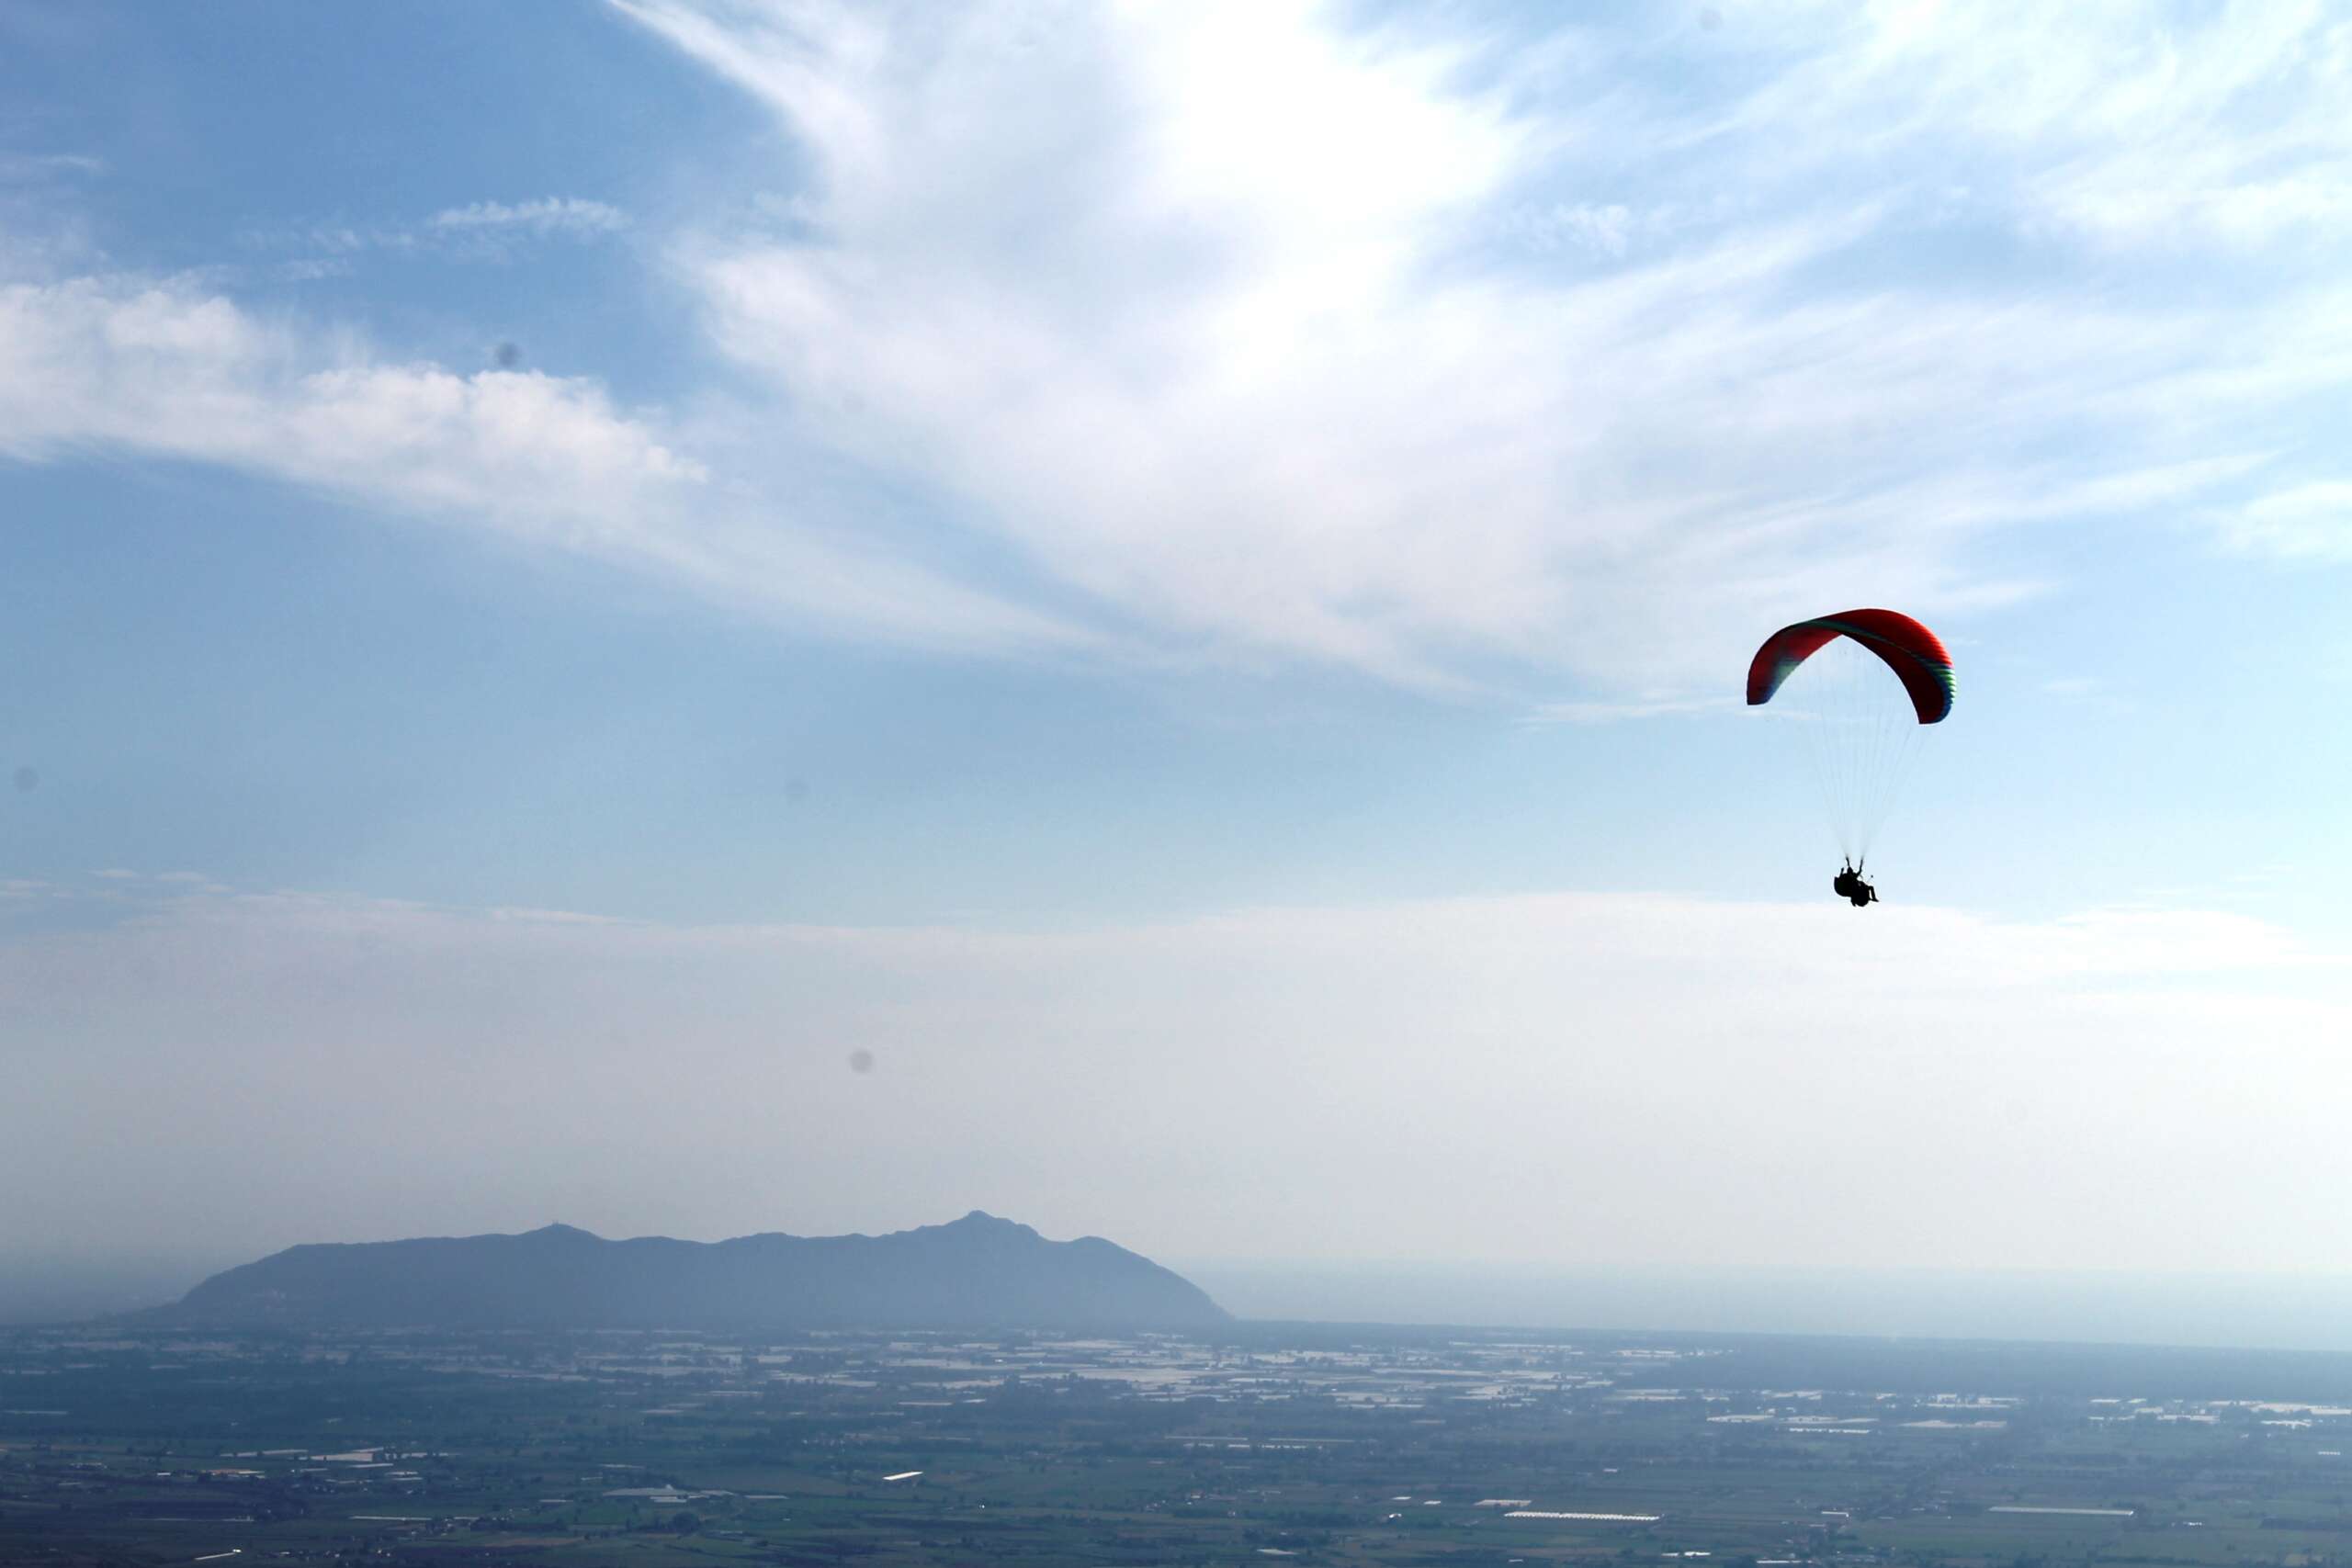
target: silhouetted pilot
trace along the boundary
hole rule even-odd
[[[1848,863],[1833,880],[1833,890],[1858,908],[1866,907],[1878,899],[1875,890],[1851,864]]]

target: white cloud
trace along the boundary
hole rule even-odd
[[[483,201],[439,211],[430,220],[430,228],[444,231],[522,231],[539,235],[560,234],[590,235],[615,232],[628,227],[628,218],[620,209],[604,202],[576,197],[548,197],[514,204]]]
[[[622,923],[615,917],[575,911],[522,907],[496,907],[488,911],[489,918],[498,920],[539,923],[605,925]]]
[[[19,1188],[70,1163],[83,1177],[0,1223],[0,1243],[36,1244],[77,1230],[254,1249],[300,1239],[511,1227],[559,1216],[612,1233],[880,1229],[984,1205],[1063,1234],[1102,1232],[1158,1253],[1740,1264],[1863,1255],[1880,1265],[2290,1269],[2352,1246],[2352,1217],[2307,1199],[2349,1182],[2352,984],[2345,962],[2256,919],[2197,910],[2107,910],[2036,925],[1942,910],[1565,895],[1253,910],[1177,923],[1057,931],[601,923],[541,910],[478,915],[342,897],[173,896],[128,923],[0,942],[0,1029],[24,1042],[0,1115],[0,1181]],[[876,1054],[870,1076],[843,1066],[853,1047]],[[170,1179],[200,1158],[202,1192]]]
[[[1638,215],[1623,203],[1600,204],[1581,202],[1555,202],[1543,209],[1529,209],[1508,215],[1501,222],[1502,231],[1511,239],[1542,250],[1574,248],[1614,259],[1625,256],[1637,232],[1671,221],[1662,214]]]
[[[520,530],[577,539],[622,526],[634,503],[707,478],[644,424],[616,412],[594,385],[528,374],[455,375],[434,367],[377,364],[352,346],[331,357],[220,296],[168,282],[85,277],[57,285],[0,287],[0,452],[23,460],[77,446],[119,446],[225,462],[433,510],[454,508]]]
[[[28,153],[0,150],[0,183],[21,182],[40,182],[69,175],[93,175],[105,173],[104,160],[86,154],[64,153]]]
[[[1379,26],[1310,4],[846,6],[818,0],[618,0],[626,15],[771,109],[795,140],[772,171],[657,244],[754,392],[683,417],[616,407],[592,381],[420,366],[181,283],[65,276],[36,247],[0,303],[0,452],[28,461],[100,448],[214,461],[664,575],[825,630],[967,650],[1072,649],[1150,661],[1320,661],[1427,686],[1578,694],[1553,716],[1587,718],[1716,691],[1764,628],[1838,603],[1898,603],[1937,617],[2009,602],[2045,586],[1993,543],[2000,531],[2096,517],[2215,519],[2224,539],[2304,559],[2335,559],[2327,451],[2352,386],[2352,303],[2331,262],[2352,239],[2352,27],[2316,3],[2213,8],[1755,3],[1706,28],[1644,10],[1530,37],[1524,16],[1405,12]],[[365,250],[614,234],[632,218],[597,199],[553,197],[451,207],[419,223],[316,225],[281,281],[343,268]]]
[[[620,411],[595,382],[528,372],[454,373],[435,365],[384,363],[356,337],[321,344],[314,333],[257,316],[227,297],[185,281],[84,276],[52,284],[0,284],[0,457],[39,461],[85,451],[118,451],[215,462],[415,514],[468,524],[526,545],[582,555],[672,578],[713,596],[842,635],[884,636],[942,647],[1042,647],[1074,638],[1046,618],[1004,606],[848,536],[775,516],[763,500],[714,479],[654,417]]]
[[[1322,660],[1433,683],[1500,664],[1568,671],[1600,687],[1696,683],[1736,657],[1755,628],[1849,598],[1945,611],[2018,591],[1981,558],[1986,532],[2041,518],[2176,509],[2243,471],[2282,406],[2343,392],[2352,355],[2305,278],[2249,298],[2107,282],[2092,259],[2137,223],[2168,223],[2176,244],[2253,246],[2335,218],[2275,197],[2279,183],[2339,181],[2351,167],[2339,35],[2312,6],[2165,32],[2147,13],[1797,5],[1751,8],[1735,27],[1672,38],[1572,28],[1552,40],[1436,39],[1403,24],[1365,32],[1304,4],[1053,10],[620,0],[627,12],[772,107],[796,136],[807,179],[784,237],[712,229],[677,250],[722,349],[774,381],[801,434],[927,492],[958,523],[997,537],[1167,650]],[[1965,220],[2048,252],[2028,280],[1950,264]],[[2137,211],[2175,188],[2160,176],[2196,149],[2200,197],[2157,218]],[[1677,96],[1674,79],[1727,84],[1703,103]]]
[[[1528,716],[1528,722],[1538,724],[1594,724],[1650,717],[1723,712],[1738,705],[1736,699],[1726,697],[1654,697],[1612,701],[1572,701],[1541,705]]]
[[[610,203],[584,197],[551,197],[514,203],[483,200],[439,210],[422,222],[336,220],[252,228],[242,235],[247,247],[309,253],[283,265],[287,276],[299,279],[341,275],[351,270],[353,258],[370,252],[423,254],[463,259],[505,259],[524,242],[552,239],[594,240],[618,234],[630,227],[628,214]]]
[[[2323,242],[2352,222],[2352,25],[2323,0],[2235,0],[2192,14],[2166,5],[2051,7],[2017,0],[2003,4],[1868,6],[1850,11],[1849,47],[1806,61],[1754,106],[1758,114],[1798,118],[1818,131],[1867,126],[1886,150],[1930,149],[1944,164],[1970,164],[2026,218],[2120,246],[2258,246],[2290,236]]]
[[[2352,561],[2352,481],[2329,479],[2302,484],[2262,495],[2219,518],[2223,536],[2243,549],[2298,559],[2322,561]]]

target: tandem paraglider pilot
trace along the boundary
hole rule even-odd
[[[1786,626],[1766,639],[1751,660],[1746,689],[1748,706],[1767,705],[1794,674],[1807,693],[1803,722],[1792,727],[1803,736],[1845,858],[1832,889],[1859,908],[1877,901],[1876,890],[1861,873],[1874,835],[1922,734],[1949,716],[1957,688],[1949,650],[1933,631],[1907,615],[1883,608],[1862,608]],[[1833,645],[1851,652],[1814,661]]]

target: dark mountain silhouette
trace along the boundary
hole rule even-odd
[[[560,1224],[521,1235],[296,1247],[211,1277],[156,1315],[187,1324],[225,1326],[660,1327],[722,1329],[767,1325],[1022,1326],[1081,1329],[1198,1329],[1229,1321],[1206,1294],[1176,1274],[1098,1236],[1053,1243],[1028,1226],[975,1211],[956,1222],[876,1236],[799,1237],[773,1232],[707,1244],[654,1236],[613,1242]]]

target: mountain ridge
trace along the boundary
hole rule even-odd
[[[222,1327],[750,1328],[762,1326],[1053,1327],[1131,1330],[1205,1328],[1231,1320],[1204,1292],[1169,1269],[1098,1235],[1050,1242],[1030,1226],[975,1209],[955,1221],[877,1235],[801,1236],[769,1231],[707,1243],[650,1235],[612,1240],[557,1221],[529,1232],[297,1246],[209,1277],[175,1304],[142,1315],[166,1321]]]

